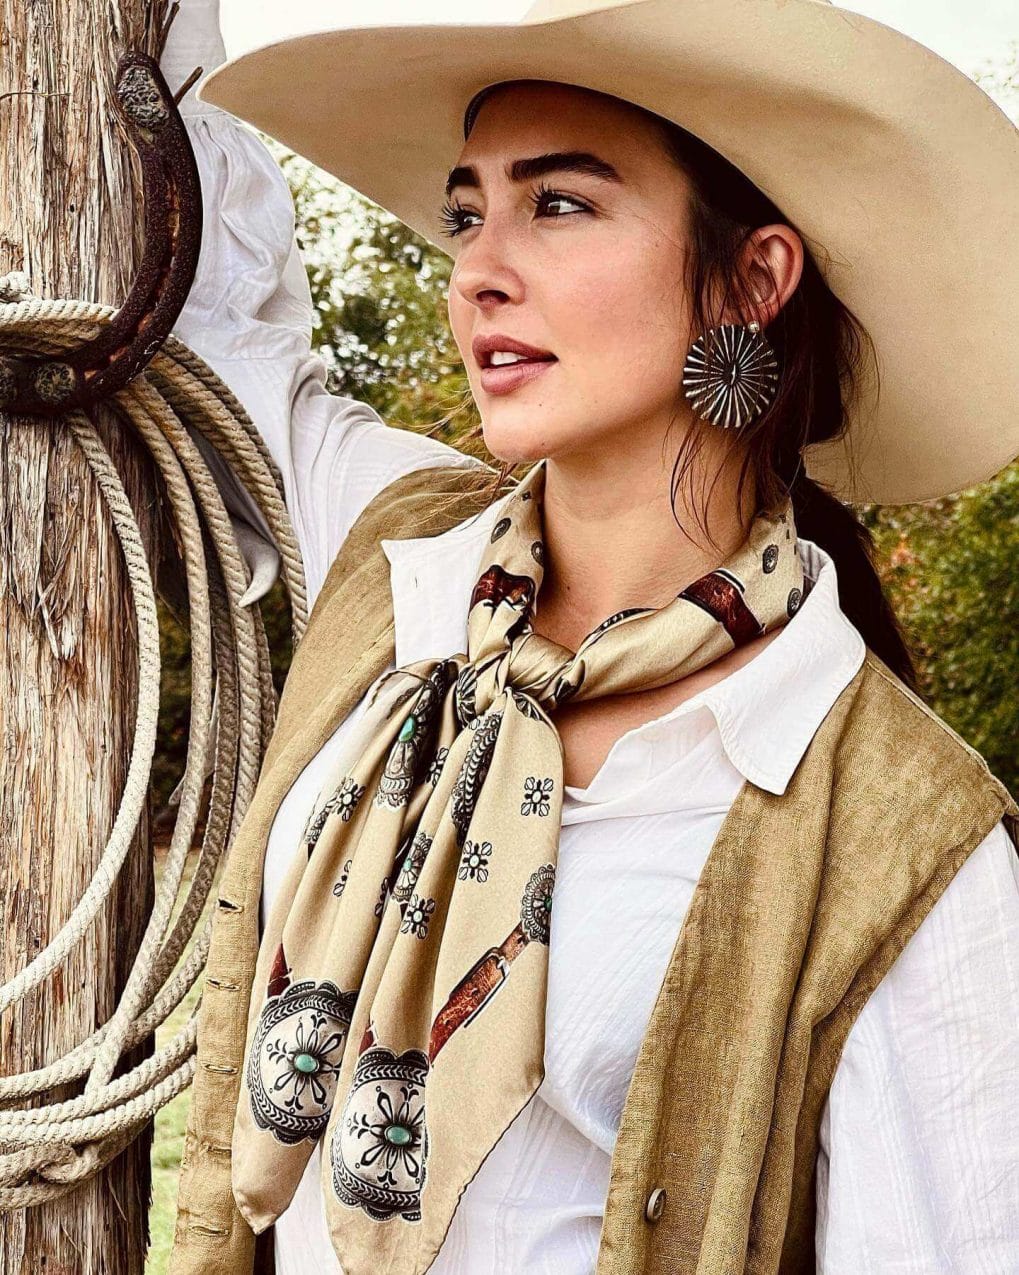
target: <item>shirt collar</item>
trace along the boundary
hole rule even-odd
[[[799,609],[777,636],[755,658],[653,722],[656,733],[668,729],[668,722],[705,707],[715,719],[723,747],[732,765],[756,786],[781,796],[811,740],[837,698],[862,665],[866,651],[864,639],[839,606],[837,573],[833,559],[818,544],[800,537],[798,546],[810,586]],[[478,514],[436,536],[380,541],[390,565],[394,612],[396,666],[467,651],[467,612],[482,549],[500,512],[500,499]]]

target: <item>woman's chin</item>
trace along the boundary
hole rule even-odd
[[[536,461],[546,456],[549,451],[549,439],[547,433],[535,434],[532,421],[516,429],[502,421],[497,425],[483,421],[483,435],[485,446],[492,455],[502,463],[517,465]]]

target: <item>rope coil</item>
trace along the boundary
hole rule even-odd
[[[191,649],[190,729],[178,810],[163,873],[141,944],[115,1012],[97,1031],[50,1065],[0,1079],[0,1210],[23,1208],[64,1195],[116,1158],[162,1107],[189,1085],[195,1070],[198,1001],[186,1025],[158,1051],[122,1076],[111,1078],[124,1054],[152,1035],[187,995],[206,965],[212,919],[195,935],[219,864],[250,803],[277,709],[261,611],[245,601],[251,581],[216,481],[189,430],[193,430],[227,461],[261,510],[279,550],[296,647],[307,625],[307,598],[300,552],[285,508],[282,479],[263,441],[237,398],[204,362],[181,342],[169,336],[144,371],[106,402],[147,449],[161,476],[180,549],[190,611]],[[61,420],[88,461],[122,549],[138,627],[139,689],[130,762],[114,824],[91,880],[71,914],[50,942],[0,992],[0,1015],[34,991],[59,966],[97,917],[114,886],[144,809],[155,745],[159,703],[160,655],[155,593],[137,522],[114,464],[86,412],[73,408]],[[113,308],[78,301],[31,298],[23,274],[0,276],[0,353],[16,356],[59,354],[93,338],[117,314]],[[171,923],[197,827],[203,790],[211,762],[211,794],[198,859],[176,920]],[[84,1092],[66,1101],[30,1107],[39,1094],[85,1077]]]

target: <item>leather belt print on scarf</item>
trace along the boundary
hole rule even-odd
[[[311,811],[300,851],[294,855],[261,938],[249,1016],[242,1087],[233,1131],[232,1184],[239,1209],[257,1234],[285,1211],[320,1138],[327,1224],[345,1275],[424,1271],[441,1245],[463,1190],[542,1080],[550,925],[563,796],[563,754],[554,714],[562,703],[667,685],[788,621],[803,600],[804,579],[790,504],[775,518],[758,515],[743,546],[722,565],[691,584],[664,607],[632,607],[608,617],[572,651],[533,631],[533,617],[543,575],[543,497],[547,462],[539,460],[510,494],[486,546],[470,601],[466,653],[413,662],[379,677]]]

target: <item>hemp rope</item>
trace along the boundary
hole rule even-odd
[[[228,462],[262,511],[279,549],[296,647],[307,625],[307,597],[299,548],[286,510],[280,473],[240,401],[198,356],[171,335],[139,376],[106,403],[143,442],[161,475],[181,552],[190,613],[191,663],[190,729],[178,810],[163,873],[140,947],[118,1004],[108,1021],[64,1056],[35,1070],[0,1078],[0,1210],[23,1208],[65,1195],[120,1154],[163,1106],[189,1085],[195,1072],[198,1001],[186,1025],[158,1051],[122,1076],[111,1079],[122,1056],[156,1030],[182,1001],[206,966],[212,921],[210,917],[181,962],[203,912],[219,863],[231,844],[252,796],[277,712],[268,648],[260,611],[245,600],[251,582],[216,482],[185,424],[196,430]],[[0,1014],[32,992],[56,969],[95,920],[114,886],[144,809],[156,739],[160,677],[160,655],[155,594],[137,523],[111,458],[85,411],[73,410],[60,419],[83,453],[100,489],[124,556],[138,629],[139,688],[130,763],[113,827],[92,879],[61,930],[0,992]],[[33,299],[23,274],[0,276],[0,350],[16,355],[56,355],[94,337],[116,310],[76,300]],[[210,760],[212,772],[210,802],[198,860],[177,919],[170,924],[194,839]],[[37,1095],[85,1076],[84,1093],[67,1101],[32,1107]]]

